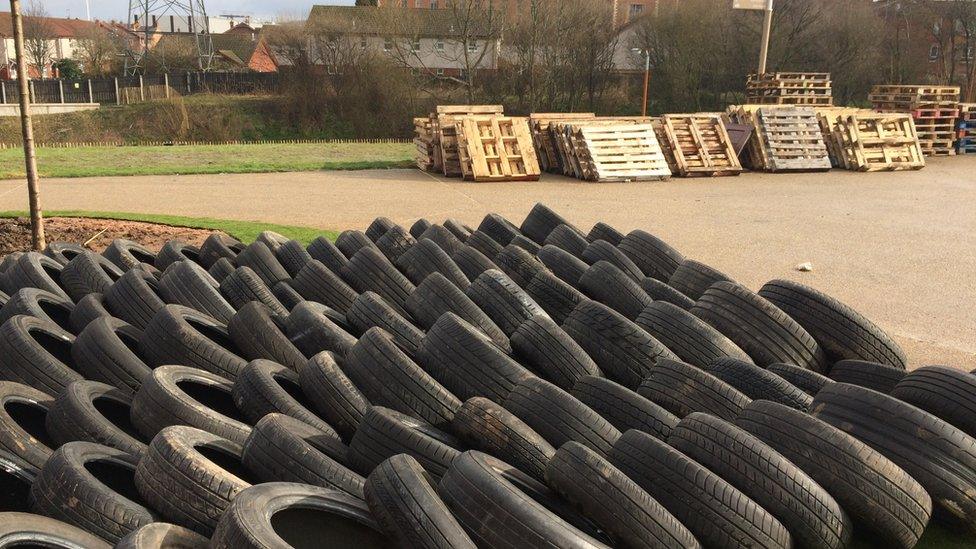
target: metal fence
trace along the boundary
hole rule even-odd
[[[187,72],[183,73],[84,79],[77,80],[57,79],[31,80],[29,86],[32,103],[93,103],[122,105],[178,96],[203,93],[236,94],[273,93],[278,91],[280,81],[278,73]],[[0,81],[0,103],[13,104],[18,102],[16,81]]]

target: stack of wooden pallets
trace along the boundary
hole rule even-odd
[[[421,170],[428,171],[433,171],[435,164],[435,149],[431,118],[429,117],[418,117],[413,119],[414,123],[415,131],[414,143],[416,147],[416,164]]]
[[[468,116],[459,118],[456,122],[456,131],[461,172],[464,179],[476,181],[534,181],[540,178],[540,170],[527,118],[495,116]]]
[[[830,73],[775,72],[759,75],[753,74],[748,76],[746,96],[747,103],[754,104],[828,106],[833,105]]]
[[[957,139],[956,150],[958,154],[971,154],[976,153],[976,103],[961,103],[957,127]]]
[[[529,117],[529,123],[541,170],[548,172],[560,170],[559,155],[556,142],[550,132],[550,127],[553,122],[591,119],[595,118],[595,113],[532,113]]]
[[[838,155],[833,159],[840,168],[857,171],[888,171],[921,169],[925,164],[912,116],[907,113],[881,113],[853,109],[847,112],[835,113],[836,119],[829,121],[835,146],[831,153]],[[821,120],[829,116],[821,113]]]
[[[448,106],[437,106],[436,113],[432,115],[433,128],[435,133],[435,140],[439,149],[443,174],[450,177],[458,177],[462,176],[458,147],[457,130],[457,122],[459,118],[467,116],[501,116],[504,108],[500,105],[446,105]]]
[[[754,169],[773,172],[794,171],[821,171],[831,169],[831,164],[816,113],[812,107],[788,106],[745,105],[732,108],[730,115],[734,122],[752,124],[754,132],[742,156],[743,163]]]
[[[681,177],[737,175],[743,170],[720,114],[706,113],[694,114],[668,114],[655,121],[654,126],[660,143],[672,173]]]
[[[815,109],[822,134],[832,166],[836,168],[845,168],[844,140],[840,125],[850,114],[872,114],[873,110],[867,109],[844,107],[816,107]]]
[[[926,156],[949,155],[955,154],[954,145],[956,134],[956,120],[959,114],[959,100],[960,88],[955,86],[899,85],[876,85],[869,96],[874,108],[881,112],[895,112],[908,113],[912,115],[922,149]]]
[[[555,148],[557,164],[550,167],[551,171],[588,181],[641,181],[667,179],[672,175],[668,164],[654,131],[650,118],[642,117],[596,117],[571,120],[565,119],[549,122],[549,138]]]

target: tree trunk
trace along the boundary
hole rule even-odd
[[[24,147],[32,236],[32,246],[35,251],[42,251],[46,246],[42,213],[40,203],[37,169],[32,122],[30,114],[29,79],[24,49],[23,32],[23,24],[20,5],[20,0],[10,0],[17,66],[21,120]]]

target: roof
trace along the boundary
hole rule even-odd
[[[71,19],[48,17],[37,18],[44,22],[44,26],[49,29],[51,34],[50,38],[73,38],[81,36],[86,32],[93,28],[99,28],[98,23],[79,19]],[[11,13],[7,12],[0,12],[0,36],[9,37],[13,36],[13,29]]]
[[[249,36],[243,36],[239,34],[211,34],[214,52],[234,63],[246,66],[261,43],[261,40],[254,40]],[[194,34],[183,33],[181,34],[165,34],[161,36],[156,46],[166,48],[168,44],[177,44],[181,46],[187,46],[192,49],[196,47],[196,38]]]
[[[463,30],[458,28],[451,9],[416,9],[397,7],[345,6],[334,6],[314,5],[311,10],[308,19],[308,26],[330,28],[340,34],[365,35],[378,35],[393,34],[404,36],[447,38],[461,35]],[[490,36],[489,28],[481,21],[476,29],[469,34],[481,37]]]

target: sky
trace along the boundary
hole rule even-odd
[[[354,0],[204,0],[208,15],[233,14],[238,15],[249,15],[265,19],[274,19],[279,16],[285,16],[291,19],[299,16],[304,18],[313,4],[348,5],[354,4]],[[92,17],[105,20],[126,20],[128,13],[129,0],[89,0],[92,12]],[[34,0],[41,4],[51,16],[84,18],[86,13],[85,0]]]

